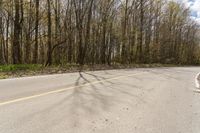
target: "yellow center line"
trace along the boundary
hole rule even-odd
[[[143,74],[146,72],[140,72],[142,73],[137,73],[129,75],[124,76],[120,76],[112,78],[104,79],[105,80],[96,81],[89,83],[84,84],[76,86],[69,87],[57,90],[47,92],[43,93],[30,96],[19,98],[13,100],[2,102],[0,102],[0,106],[6,105],[19,102],[28,100],[44,96],[57,93],[63,92],[69,90],[71,90],[77,88],[84,87],[96,84],[101,83],[108,81],[114,80],[116,79],[120,79],[122,78],[134,76]]]

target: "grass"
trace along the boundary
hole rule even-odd
[[[40,72],[43,68],[43,66],[42,65],[30,64],[19,64],[17,65],[0,65],[0,79],[4,79],[16,77],[21,77],[25,76],[38,75],[36,74],[39,70]]]
[[[0,74],[0,79],[5,79],[10,78],[6,75]]]
[[[16,65],[0,65],[0,79],[12,78],[17,77],[22,77],[39,75],[52,74],[61,73],[78,72],[80,68],[77,64],[69,64],[62,66],[58,66],[54,65],[49,67],[44,67],[43,65],[39,64],[20,64]],[[178,65],[174,65],[156,64],[131,64],[127,65],[115,64],[110,66],[108,65],[84,65],[82,68],[82,70],[88,71],[101,70],[122,69],[129,68],[144,68],[163,67],[173,67]]]
[[[24,71],[30,71],[28,70],[34,71],[42,69],[42,65],[30,64],[21,64],[17,65],[4,65],[0,66],[0,72],[9,72]]]
[[[60,73],[77,72],[79,70],[79,66],[74,64],[70,65],[69,64],[64,66],[53,65],[49,67],[44,67],[43,65],[39,64],[19,64],[15,65],[0,65],[0,79],[12,78],[16,77],[20,77],[33,76],[38,75],[53,74]]]

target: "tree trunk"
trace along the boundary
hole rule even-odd
[[[36,13],[35,28],[35,41],[34,50],[33,59],[33,63],[35,63],[35,65],[38,61],[38,34],[39,20],[39,0],[36,0]]]
[[[51,30],[52,23],[51,18],[51,0],[47,0],[48,12],[48,44],[47,57],[47,61],[45,65],[46,66],[50,66],[52,63],[52,41],[51,34],[52,30],[51,32],[52,28]]]
[[[20,64],[21,62],[21,58],[20,43],[20,34],[21,30],[20,19],[20,2],[19,0],[15,0],[15,13],[14,28],[14,36],[13,41],[12,50],[13,64]]]

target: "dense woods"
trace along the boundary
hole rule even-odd
[[[190,10],[179,3],[162,0],[0,0],[0,64],[42,64],[46,65],[59,64],[63,65],[68,64],[107,64],[109,65],[117,63],[125,64],[142,63],[158,63],[181,64],[196,64],[200,63],[199,30],[198,24],[190,18]]]

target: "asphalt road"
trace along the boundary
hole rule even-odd
[[[143,69],[136,69],[116,70],[66,74],[43,76],[15,79],[0,80],[0,133],[200,133],[200,91],[195,86],[195,76],[200,72],[200,68],[196,67],[187,67],[185,68],[165,68]]]

